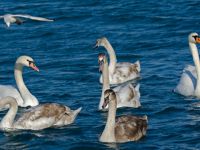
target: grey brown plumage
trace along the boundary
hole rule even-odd
[[[142,137],[146,135],[147,125],[147,118],[146,116],[142,117],[130,116],[121,116],[116,119],[115,129],[115,133],[116,141],[119,142],[136,141],[140,139]]]
[[[140,139],[144,136],[146,135],[147,126],[147,122],[148,122],[147,116],[139,117],[141,116],[126,115],[116,118],[116,114],[117,104],[116,96],[115,92],[111,89],[109,89],[104,92],[104,102],[103,107],[106,107],[106,105],[109,105],[108,115],[106,124],[104,130],[101,135],[99,140],[102,142],[106,142],[111,143],[115,142],[116,143],[122,143],[132,141],[136,141]]]

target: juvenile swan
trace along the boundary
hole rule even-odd
[[[182,74],[179,82],[177,86],[174,91],[184,96],[195,96],[199,98],[200,98],[200,64],[198,50],[196,44],[200,43],[200,38],[198,34],[196,33],[191,33],[188,38],[189,43],[189,47],[193,58],[193,63],[194,61],[195,66],[193,66],[189,65],[185,67]]]
[[[137,108],[141,106],[140,101],[140,95],[139,88],[139,84],[134,88],[132,84],[128,84],[124,85],[118,86],[113,89],[115,91],[117,99],[117,108],[122,107],[132,107]],[[109,80],[108,66],[108,62],[105,54],[101,53],[98,55],[99,69],[101,71],[102,71],[103,82],[102,91],[101,97],[99,105],[99,110],[100,110],[104,109],[102,108],[104,100],[104,94],[105,90],[110,89]],[[107,105],[106,110],[108,107]]]
[[[20,116],[15,122],[15,117],[17,113],[18,107],[17,103],[15,98],[11,97],[6,97],[0,100],[0,106],[1,108],[7,105],[10,105],[9,110],[2,120],[1,119],[0,128],[3,130],[27,129],[30,130],[41,130],[49,127],[56,126],[61,126],[73,123],[78,113],[80,112],[81,108],[78,109],[74,111],[71,110],[66,106],[60,104],[52,103],[45,104],[32,108],[32,110],[26,112],[20,115]]]
[[[108,52],[110,61],[109,66],[109,76],[110,84],[119,84],[135,79],[140,77],[140,70],[141,70],[140,66],[140,62],[138,61],[137,61],[134,63],[123,62],[121,63],[117,63],[116,55],[114,50],[111,45],[107,39],[108,38],[102,37],[104,38],[97,39],[95,47],[104,46],[107,51]],[[102,75],[100,78],[100,83],[102,83]]]
[[[12,86],[6,85],[0,85],[0,98],[6,97],[7,96],[11,96],[15,98],[16,98],[18,105],[22,107],[33,106],[35,106],[39,104],[39,103],[36,97],[30,93],[30,92],[26,86],[23,80],[22,74],[23,68],[24,66],[29,67],[36,71],[40,71],[39,70],[36,66],[34,61],[31,57],[27,56],[20,56],[17,60],[15,64],[14,70],[14,74],[17,86],[19,90],[19,93],[17,89]]]
[[[53,20],[40,17],[37,17],[29,15],[15,14],[16,15],[12,14],[6,14],[2,16],[0,16],[0,19],[3,18],[5,23],[6,23],[7,27],[10,27],[11,23],[15,23],[19,25],[23,23],[23,21],[19,18],[26,18],[39,21],[53,21]]]
[[[113,142],[118,143],[122,143],[132,141],[136,141],[143,137],[145,134],[146,136],[147,124],[147,116],[140,117],[136,116],[122,116],[115,119],[116,115],[117,104],[116,95],[114,91],[110,89],[109,89],[105,91],[104,96],[104,102],[103,107],[106,107],[108,103],[109,104],[109,108],[107,120],[104,130],[99,140],[100,142],[104,142],[113,143]]]

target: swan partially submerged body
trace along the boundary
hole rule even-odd
[[[113,89],[115,91],[117,100],[117,108],[122,107],[132,107],[137,108],[141,106],[140,101],[140,94],[139,89],[140,85],[138,84],[135,88],[132,84],[128,83],[130,84],[122,85],[118,86]],[[105,90],[110,89],[109,81],[108,68],[108,62],[105,54],[101,53],[100,53],[98,57],[99,65],[99,69],[102,73],[103,80],[103,84],[101,97],[99,105],[99,110],[103,110],[104,94]],[[106,110],[108,107],[107,105]]]
[[[35,64],[34,60],[31,57],[27,56],[20,56],[17,60],[15,64],[14,73],[15,78],[18,90],[12,86],[8,85],[0,85],[0,98],[7,97],[5,96],[10,96],[14,97],[17,101],[18,105],[22,107],[33,106],[37,106],[39,103],[36,97],[30,93],[30,92],[26,86],[23,80],[22,73],[24,65],[25,66],[31,68],[36,71],[38,72],[39,70]],[[18,91],[19,89],[19,93]]]
[[[19,18],[25,18],[34,20],[39,21],[46,21],[50,22],[48,21],[53,21],[53,20],[45,18],[32,16],[31,15],[13,14],[7,14],[0,16],[0,19],[3,18],[5,23],[6,23],[7,27],[11,27],[9,26],[13,23],[15,23],[19,25],[23,23],[23,22],[24,21]]]
[[[200,64],[198,50],[196,44],[200,43],[200,38],[198,34],[196,33],[191,33],[188,38],[190,50],[192,55],[195,66],[193,66],[189,65],[185,67],[181,76],[180,80],[178,84],[174,90],[175,92],[184,96],[194,96],[200,98]]]
[[[77,109],[78,110],[72,111],[69,107],[59,104],[53,103],[49,103],[41,105],[34,107],[30,110],[21,114],[17,120],[15,122],[15,117],[17,113],[18,109],[18,106],[15,98],[11,97],[6,97],[0,100],[0,108],[2,108],[6,106],[6,105],[10,105],[7,113],[2,119],[0,124],[0,128],[3,130],[14,130],[18,129],[35,130],[40,130],[51,127],[56,126],[62,126],[67,125],[73,123],[77,115],[81,110],[81,108]]]
[[[141,62],[137,61],[134,63],[125,62],[117,63],[117,60],[115,52],[111,45],[107,39],[108,38],[102,37],[104,38],[97,39],[97,41],[95,47],[104,46],[107,51],[109,55],[110,60],[109,67],[109,76],[110,84],[119,84],[132,80],[136,79],[140,77],[140,73],[141,69],[140,67],[140,63]],[[103,83],[103,80],[101,75],[100,79],[100,83]]]
[[[117,104],[116,95],[114,91],[110,89],[109,89],[105,91],[104,96],[104,102],[103,107],[105,108],[108,104],[109,106],[108,115],[106,124],[104,130],[99,139],[100,142],[115,143],[122,143],[132,141],[136,141],[140,139],[144,136],[146,135],[147,125],[148,119],[147,121],[147,116],[143,116],[143,117],[129,115],[116,118],[115,119],[116,115]]]

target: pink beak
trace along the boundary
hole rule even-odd
[[[39,72],[39,69],[35,64],[31,63],[30,66],[32,69],[38,72]]]

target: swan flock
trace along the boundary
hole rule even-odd
[[[99,80],[102,84],[100,100],[98,106],[98,110],[107,111],[107,120],[104,129],[99,138],[99,142],[112,143],[121,143],[139,140],[146,135],[148,124],[148,119],[147,115],[139,116],[130,114],[117,117],[117,109],[126,109],[127,106],[132,109],[136,109],[142,106],[140,100],[140,83],[135,84],[140,77],[141,68],[139,59],[135,63],[129,62],[117,62],[117,57],[114,49],[106,37],[103,37],[96,40],[95,48],[104,47],[108,55],[108,59],[105,53],[99,53],[98,57],[99,69],[101,73]],[[82,107],[72,111],[68,106],[57,103],[49,103],[39,104],[39,100],[30,92],[23,79],[23,68],[26,67],[30,68],[39,73],[39,69],[36,65],[34,59],[29,56],[23,55],[16,60],[14,68],[14,76],[17,88],[10,85],[0,85],[0,109],[8,108],[7,112],[1,120],[0,125],[0,129],[8,131],[17,130],[40,130],[52,127],[59,127],[72,124],[82,109]],[[194,96],[200,99],[200,63],[198,50],[196,45],[200,43],[200,36],[196,33],[191,33],[188,37],[188,41],[194,64],[194,66],[190,65],[186,66],[184,69],[179,82],[174,91],[175,92],[184,96]],[[45,21],[50,22],[55,20],[35,16],[18,14],[5,14],[0,17],[6,23],[7,27],[14,23],[19,25],[24,22],[21,18],[29,19],[39,21]],[[30,106],[31,108],[21,113],[18,112],[19,107],[27,107]],[[134,84],[130,82],[134,80]]]

